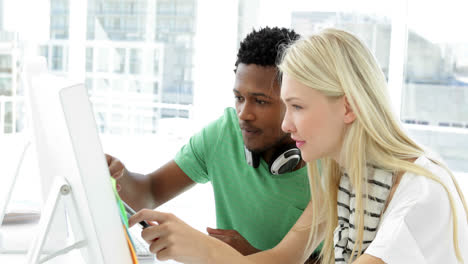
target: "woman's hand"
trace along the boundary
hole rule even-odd
[[[134,215],[129,219],[129,225],[132,226],[140,221],[145,220],[150,223],[150,227],[144,229],[141,234],[143,238],[150,246],[150,251],[156,254],[157,259],[162,261],[170,259],[184,263],[204,264],[209,263],[236,263],[231,261],[236,259],[241,254],[236,251],[217,239],[210,237],[191,227],[181,220],[172,214],[155,211],[147,209],[143,209]]]

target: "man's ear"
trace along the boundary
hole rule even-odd
[[[343,119],[346,124],[350,124],[353,123],[356,118],[355,112],[353,110],[350,105],[347,97],[345,95],[344,97],[344,104],[345,110],[344,119]]]

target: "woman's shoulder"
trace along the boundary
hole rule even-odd
[[[404,202],[413,206],[420,205],[430,205],[443,204],[449,207],[449,202],[447,192],[448,190],[452,195],[455,188],[451,176],[447,170],[425,156],[420,156],[413,164],[420,166],[429,171],[444,185],[428,177],[408,172],[404,174],[398,186],[393,199],[390,203],[399,203]]]
[[[387,262],[401,263],[404,258],[414,260],[412,263],[439,263],[442,258],[456,260],[452,246],[453,240],[453,223],[451,207],[447,192],[441,184],[425,176],[411,173],[405,173],[402,178],[391,201],[380,222],[376,238],[369,248],[369,254],[380,257]],[[467,222],[463,207],[454,188],[450,175],[446,170],[426,157],[420,157],[414,163],[430,171],[445,185],[452,196],[457,213],[457,223]],[[465,225],[459,224],[459,245],[464,250],[468,245],[463,237],[468,235],[468,230]],[[434,244],[434,240],[439,242]]]
[[[452,214],[452,209],[449,195],[451,196],[456,212],[457,222],[461,223],[466,222],[465,211],[460,198],[456,189],[452,178],[447,170],[433,161],[426,157],[422,156],[415,161],[415,164],[419,165],[433,173],[434,176],[440,180],[440,182],[436,181],[425,176],[411,173],[405,173],[402,178],[400,183],[397,188],[396,192],[382,218],[383,220],[382,224],[386,222],[390,222],[404,224],[417,240],[420,239],[426,240],[428,234],[427,231],[432,229],[432,234],[438,233],[441,236],[446,236],[441,232],[436,231],[433,227],[447,227],[447,229],[442,228],[438,230],[452,230],[453,223]],[[468,230],[466,225],[458,225],[462,229],[466,229],[462,232],[467,233]]]
[[[447,193],[443,185],[436,181],[428,177],[408,172],[406,172],[402,177],[395,194],[395,198],[405,199],[409,202],[415,203],[420,202],[427,202],[429,198],[431,202],[437,202],[430,198],[443,196],[447,196]],[[425,156],[421,156],[413,163],[429,171],[447,187],[448,191],[451,192],[454,186],[452,179],[448,171]]]
[[[420,156],[414,163],[424,168],[432,173],[443,185],[436,181],[425,176],[407,172],[403,176],[383,216],[383,219],[394,221],[402,221],[410,227],[424,226],[428,224],[438,225],[443,224],[447,224],[450,222],[451,210],[449,194],[452,196],[457,211],[464,209],[461,202],[452,179],[448,171],[425,156]]]

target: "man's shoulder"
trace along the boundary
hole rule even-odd
[[[210,144],[226,143],[226,141],[235,142],[242,139],[242,137],[237,117],[236,111],[231,107],[225,108],[223,113],[220,117],[213,121],[202,129],[202,131],[195,136],[204,138],[205,141],[208,140],[212,143]]]
[[[238,119],[237,114],[235,109],[231,107],[226,107],[224,110],[223,117],[224,119],[228,120],[234,124],[236,124],[238,123]]]
[[[238,122],[238,118],[235,109],[231,107],[228,107],[224,109],[223,115],[213,122],[212,124],[215,124],[216,128],[225,132],[234,131],[237,129],[240,130]]]

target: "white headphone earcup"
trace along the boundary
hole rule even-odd
[[[280,155],[271,163],[270,168],[270,172],[275,175],[277,175],[293,171],[296,166],[298,165],[301,160],[301,157],[300,150],[296,148],[294,148],[286,151]]]
[[[246,162],[251,166],[255,168],[259,168],[258,167],[260,163],[260,159],[259,155],[257,155],[253,153],[244,146],[244,151],[246,159]]]

